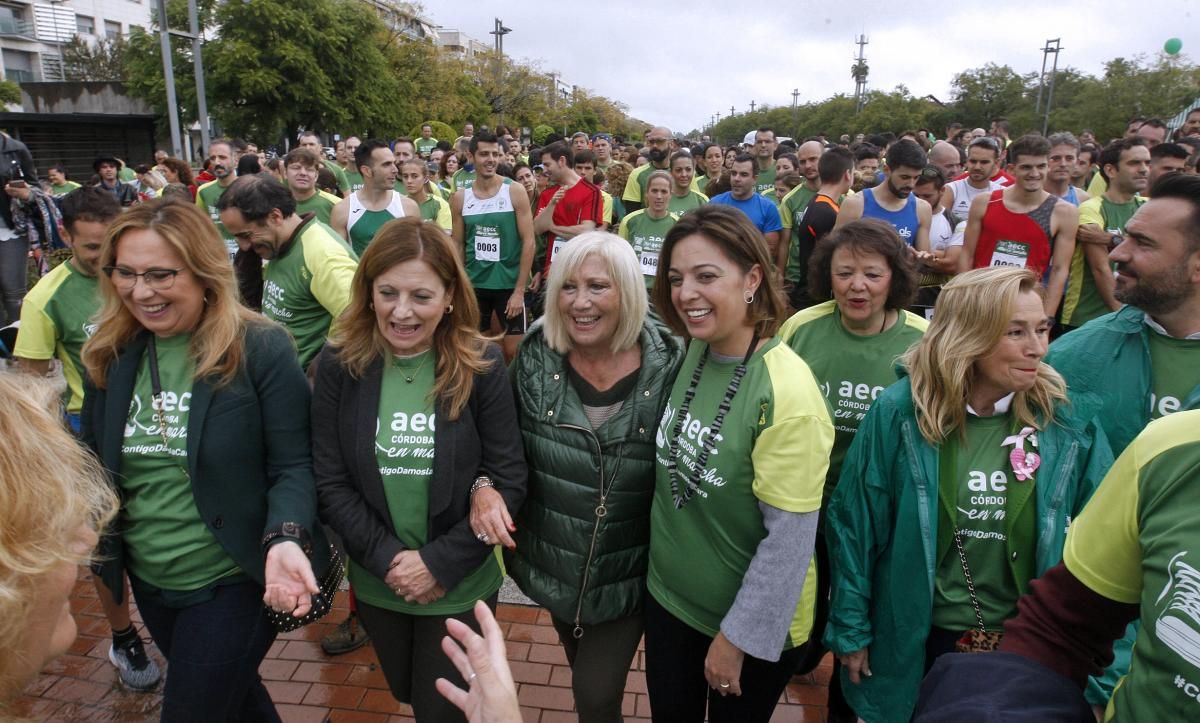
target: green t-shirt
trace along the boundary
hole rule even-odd
[[[619,227],[618,235],[629,241],[638,257],[641,270],[647,289],[653,288],[658,266],[659,255],[666,235],[678,220],[678,215],[670,212],[665,216],[657,219],[651,218],[645,209],[640,209],[624,217]]]
[[[317,190],[314,194],[304,201],[297,201],[295,214],[301,215],[313,213],[320,222],[327,225],[330,223],[331,211],[342,199],[328,192]]]
[[[1111,311],[1097,290],[1092,272],[1085,255],[1086,244],[1077,244],[1070,263],[1067,286],[1062,308],[1061,323],[1072,326],[1079,326]],[[1126,204],[1116,204],[1101,195],[1090,198],[1079,206],[1079,226],[1094,224],[1111,234],[1123,233],[1126,224],[1145,200],[1138,196]]]
[[[34,360],[47,360],[57,357],[61,362],[68,389],[66,408],[69,413],[79,413],[82,408],[84,367],[80,355],[82,347],[97,329],[91,318],[99,307],[97,278],[84,275],[77,270],[71,260],[59,265],[37,283],[26,296],[21,307],[20,325],[13,353],[16,357]]]
[[[344,171],[352,192],[356,192],[362,189],[365,184],[362,174],[356,171]]]
[[[335,178],[336,184],[339,190],[344,194],[350,193],[351,187],[346,171],[339,165],[333,161],[327,159],[323,159],[325,166]]]
[[[120,521],[130,572],[154,587],[175,591],[198,590],[221,578],[241,572],[204,523],[195,504],[191,480],[186,472],[188,425],[195,365],[189,351],[189,334],[155,339],[163,399],[162,414],[168,445],[164,445],[159,423],[155,418],[153,390],[149,368],[149,347],[141,360],[125,425],[119,474],[113,476],[125,496]]]
[[[420,137],[413,141],[418,154],[423,157],[427,157],[437,145],[439,141],[435,138],[427,138]]]
[[[418,550],[428,542],[428,515],[429,487],[434,467],[436,414],[431,392],[435,381],[434,352],[430,350],[409,358],[393,358],[383,371],[377,421],[376,458],[388,506],[388,513],[398,539],[407,549]],[[349,570],[350,581],[358,598],[374,606],[414,615],[449,615],[469,611],[477,600],[489,597],[501,586],[502,574],[498,558],[490,555],[485,562],[442,598],[427,605],[406,602],[382,581],[351,560]]]
[[[1026,514],[1013,517],[1020,503],[1027,499],[1038,480],[1018,481],[1013,474],[1009,457],[1013,447],[1003,445],[1005,439],[1015,433],[1012,417],[1007,413],[984,418],[967,413],[965,443],[956,437],[942,444],[942,469],[949,471],[949,479],[939,477],[939,493],[948,507],[956,512],[953,522],[961,532],[963,549],[975,588],[985,626],[988,631],[1001,631],[1003,622],[1016,614],[1016,602],[1026,581],[1015,581],[1009,562],[1010,536],[1029,547],[1015,554],[1034,555],[1034,516]],[[978,628],[960,557],[953,542],[954,529],[938,529],[939,538],[952,541],[939,563],[934,583],[932,623],[937,627],[958,631]],[[1031,444],[1026,441],[1026,450],[1033,451]]]
[[[472,188],[478,174],[473,170],[468,171],[466,168],[461,168],[452,175],[451,180],[451,188],[456,191]]]
[[[352,280],[358,264],[350,248],[333,230],[310,216],[284,247],[281,254],[268,262],[264,270],[262,314],[286,327],[295,340],[301,366],[306,368],[324,344],[333,322],[350,302]]]
[[[65,195],[70,192],[81,187],[81,185],[75,182],[68,180],[61,184],[52,184],[50,187],[51,195],[57,197]]]
[[[709,352],[707,343],[694,339],[677,377],[656,434],[656,481],[651,513],[651,534],[648,588],[653,597],[684,624],[713,637],[734,601],[756,549],[766,534],[759,501],[788,512],[803,513],[818,510],[834,433],[825,403],[808,367],[787,347],[773,338],[751,356],[747,369],[718,434],[710,438],[713,421],[739,360],[708,359],[678,438],[674,437],[676,418],[698,362]],[[810,562],[800,600],[793,614],[784,650],[803,644],[810,636],[816,592],[816,573]],[[691,477],[702,445],[714,444],[696,490],[685,506],[675,508],[667,464],[672,456],[678,466],[677,486],[682,491]]]
[[[709,198],[702,193],[693,190],[684,196],[677,196],[672,193],[668,205],[669,212],[678,216],[686,212],[699,207],[709,202]]]
[[[904,310],[893,325],[882,333],[869,336],[859,336],[848,331],[842,323],[836,302],[831,300],[796,313],[781,327],[778,336],[808,364],[830,407],[836,435],[823,497],[827,501],[835,489],[844,457],[872,403],[884,389],[897,380],[896,360],[921,338],[928,326],[928,321]]]
[[[117,176],[119,181],[126,182],[134,181],[138,176],[135,171],[127,165],[123,165],[118,172]]]
[[[1140,605],[1140,626],[1128,674],[1114,691],[1105,719],[1125,721],[1182,721],[1195,719],[1200,682],[1200,618],[1196,613],[1200,598],[1196,582],[1200,577],[1200,528],[1196,523],[1195,501],[1200,493],[1200,442],[1195,431],[1200,428],[1200,411],[1182,411],[1151,423],[1120,455],[1077,520],[1069,527],[1063,561],[1070,572],[1089,589],[1116,602]]]
[[[1146,332],[1152,363],[1152,390],[1150,402],[1151,420],[1156,419],[1179,411],[1193,389],[1200,385],[1200,339],[1175,339],[1148,328]]]
[[[239,248],[236,240],[220,220],[217,204],[225,190],[218,181],[214,180],[199,187],[196,196],[196,205],[207,212],[225,243],[226,247],[231,259],[235,256]]]
[[[788,232],[789,253],[785,276],[788,279],[798,279],[805,272],[801,267],[799,249],[801,220],[808,205],[817,194],[817,190],[810,190],[806,183],[802,183],[786,195],[778,204],[783,229]]]
[[[776,166],[758,171],[756,182],[756,192],[762,194],[774,190],[774,185],[777,175]]]
[[[450,205],[438,194],[428,194],[426,201],[418,205],[422,219],[435,223],[441,228],[449,233],[452,229],[452,218]]]
[[[486,199],[477,198],[472,188],[465,188],[462,210],[462,218],[464,229],[464,250],[465,266],[473,286],[478,289],[510,290],[515,287],[519,271],[522,243],[511,198],[512,180],[505,178],[496,194]]]

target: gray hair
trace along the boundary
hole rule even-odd
[[[637,343],[648,309],[647,295],[638,259],[629,242],[614,234],[601,231],[590,231],[575,237],[563,246],[554,257],[547,285],[543,327],[547,345],[556,352],[565,354],[571,350],[573,344],[557,300],[567,279],[576,273],[587,258],[594,255],[603,260],[619,298],[618,324],[610,347],[614,353],[629,349]]]
[[[1072,146],[1077,153],[1080,149],[1081,145],[1078,139],[1072,133],[1063,131],[1052,134],[1047,138],[1051,148],[1062,145]]]

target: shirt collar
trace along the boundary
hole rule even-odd
[[[1007,395],[996,401],[994,405],[994,412],[991,416],[995,416],[1008,413],[1012,402],[1015,396],[1015,392]],[[983,418],[983,415],[981,415],[968,403],[966,407],[968,414],[978,417]]]
[[[1174,338],[1166,331],[1164,327],[1155,321],[1149,314],[1144,314],[1144,324],[1160,335],[1170,338]],[[1200,340],[1200,332],[1196,332],[1185,337],[1182,338],[1185,340]]]

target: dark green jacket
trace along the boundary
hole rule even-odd
[[[541,325],[534,326],[526,337],[510,370],[530,475],[528,494],[517,521],[516,552],[508,557],[508,571],[525,593],[549,610],[556,619],[571,624],[592,625],[640,613],[645,592],[650,527],[649,520],[655,480],[655,433],[683,356],[682,342],[648,320],[640,333],[641,367],[635,387],[617,414],[594,431],[585,414],[581,400],[568,380],[564,357],[547,346]],[[597,516],[601,484],[606,492],[604,517]]]
[[[246,328],[244,366],[230,384],[218,388],[205,379],[194,380],[188,423],[188,467],[197,511],[219,544],[247,575],[263,585],[265,557],[261,542],[264,534],[289,521],[302,523],[313,537],[313,571],[320,579],[329,561],[329,548],[317,520],[317,501],[309,444],[309,387],[298,361],[295,346],[286,330],[274,323],[256,322]],[[138,369],[147,346],[148,336],[145,332],[129,342],[108,371],[106,390],[87,383],[81,417],[83,441],[96,452],[110,476],[120,471],[122,440]],[[124,592],[125,550],[118,517],[104,536],[99,551],[101,577],[120,602]]]
[[[843,463],[841,477],[828,508],[827,531],[832,572],[830,612],[823,642],[838,655],[868,648],[871,676],[855,686],[843,675],[843,690],[853,710],[867,722],[910,720],[922,675],[926,640],[931,627],[935,577],[942,555],[953,554],[948,536],[938,531],[949,519],[939,492],[939,448],[928,444],[918,429],[910,380],[905,376],[882,393],[865,417]],[[1033,510],[1036,536],[1033,558],[1013,552],[1009,565],[1022,593],[1030,580],[1061,561],[1067,525],[1080,512],[1113,461],[1107,441],[1095,421],[1076,405],[1063,405],[1056,411],[1056,421],[1037,434],[1042,462],[1026,505],[1012,513],[1010,523]]]

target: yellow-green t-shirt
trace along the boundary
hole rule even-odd
[[[82,347],[97,329],[91,318],[99,308],[97,277],[88,277],[77,270],[72,260],[59,265],[39,281],[27,294],[21,306],[21,322],[13,352],[15,357],[34,360],[60,359],[68,388],[66,408],[69,413],[79,413],[82,407],[83,395],[82,381],[84,369],[80,356]]]

